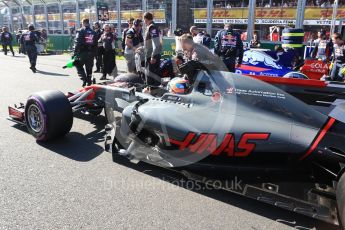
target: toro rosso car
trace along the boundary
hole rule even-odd
[[[187,73],[192,84],[187,94],[174,94],[167,92],[157,97],[139,92],[134,88],[121,88],[112,83],[87,87],[77,93],[67,95],[56,91],[48,91],[36,93],[30,96],[26,104],[18,108],[10,107],[9,112],[11,119],[27,126],[28,130],[39,140],[49,140],[69,133],[73,119],[73,112],[82,109],[105,109],[109,124],[106,127],[105,149],[112,152],[114,161],[120,158],[128,158],[132,163],[144,162],[178,172],[190,179],[212,185],[217,181],[241,181],[240,186],[228,186],[221,184],[222,188],[254,199],[334,224],[345,223],[345,103],[339,86],[326,85],[315,85],[305,89],[294,82],[280,83],[273,82],[269,84],[258,79],[220,71],[208,71],[187,63],[181,70]]]
[[[295,52],[292,50],[278,54],[276,52],[251,49],[244,52],[243,58],[243,62],[240,68],[236,68],[236,73],[245,75],[254,76],[264,76],[281,77],[288,76],[289,73],[293,72],[297,68],[293,68]],[[319,80],[323,75],[328,75],[329,69],[329,63],[320,60],[312,59],[306,59],[303,64],[299,69],[301,73],[307,76],[307,79],[312,79]]]

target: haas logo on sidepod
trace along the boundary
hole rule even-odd
[[[275,69],[281,69],[283,68],[279,65],[277,63],[279,59],[277,60],[276,60],[270,56],[263,52],[252,50],[244,51],[243,62],[249,63],[253,65],[256,65],[260,63],[264,63],[264,65],[271,67]]]
[[[267,141],[270,137],[270,133],[243,133],[240,138],[238,142],[235,141],[235,134],[231,133],[225,134],[221,142],[219,144],[218,141],[217,134],[211,133],[212,134],[206,133],[199,134],[191,132],[181,141],[170,138],[169,141],[172,144],[178,146],[179,151],[188,150],[192,153],[201,154],[205,152],[213,156],[217,156],[224,153],[229,157],[246,157],[250,155],[254,150],[255,152],[257,142]]]

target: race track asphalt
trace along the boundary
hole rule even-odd
[[[30,71],[27,58],[23,56],[11,57],[0,53],[0,216],[0,229],[145,229],[292,229],[324,229],[329,230],[338,228],[328,224],[220,190],[189,189],[178,177],[166,171],[145,165],[122,164],[112,162],[111,155],[103,151],[103,130],[105,123],[104,117],[92,118],[94,117],[75,118],[72,130],[65,138],[44,144],[38,143],[22,128],[6,120],[8,105],[24,101],[32,92],[49,89],[56,89],[64,92],[73,91],[79,88],[81,84],[74,69],[61,69],[68,59],[68,55],[52,56],[39,56],[37,68],[41,71],[35,74]],[[124,69],[124,61],[117,62],[120,69]]]

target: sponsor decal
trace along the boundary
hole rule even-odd
[[[76,13],[64,13],[63,16],[64,20],[77,20],[77,16]]]
[[[242,64],[239,71],[241,72],[241,70],[256,71],[254,72],[266,71],[271,69],[269,68],[265,68],[254,66],[253,66]]]
[[[274,59],[270,56],[267,54],[263,52],[253,50],[249,50],[245,52],[244,51],[243,61],[244,63],[248,63],[255,66],[256,65],[260,64],[258,63],[262,63],[267,67],[271,67],[275,69],[282,69],[282,67],[278,64],[276,63],[280,60],[278,59]]]
[[[314,69],[322,69],[320,68],[324,69],[328,69],[328,64],[327,63],[323,63],[317,62],[315,63],[311,63],[310,67]]]
[[[25,42],[26,41],[30,41],[31,39],[29,34],[26,34],[24,37]]]
[[[108,4],[104,3],[97,3],[97,15],[98,21],[109,21],[109,13]]]
[[[124,11],[121,11],[121,22],[126,24],[128,20],[133,17],[134,18],[142,18],[142,11],[140,10],[128,10]],[[166,23],[166,14],[165,9],[155,9],[153,13],[154,15],[154,19],[155,23]],[[109,11],[105,13],[109,14],[105,17],[112,23],[117,22],[117,12],[115,11]],[[75,13],[64,13],[63,15],[63,19],[67,21],[68,20],[77,20],[77,14]],[[96,20],[96,14],[94,13],[80,12],[80,18],[89,18],[93,20]],[[51,21],[60,21],[60,14],[48,14],[48,20]],[[39,22],[45,21],[45,15],[43,14],[36,14],[35,17],[36,21]],[[26,20],[28,21],[32,21],[32,15],[23,15]]]
[[[93,44],[94,42],[94,35],[90,34],[87,34],[85,37],[85,43],[88,44]]]
[[[221,142],[218,144],[218,138],[217,134],[210,133],[212,134],[203,133],[199,135],[193,132],[189,132],[186,136],[182,141],[172,139],[168,139],[170,143],[177,146],[181,152],[186,150],[196,154],[208,153],[213,156],[217,156],[223,154],[229,157],[246,157],[250,155],[255,149],[258,141],[266,141],[270,138],[270,133],[243,133],[238,142],[236,144],[235,138],[235,134],[231,133],[225,134]]]
[[[302,24],[307,25],[331,25],[332,23],[333,22],[329,19],[325,19],[323,20],[304,20],[304,23]],[[335,25],[339,25],[340,24],[340,20],[336,20],[335,23]],[[344,25],[344,22],[343,23]]]
[[[257,7],[255,13],[255,24],[276,24],[280,25],[287,24],[295,24],[297,15],[297,9],[285,8],[261,8]],[[213,23],[248,24],[248,8],[242,8],[219,9],[215,8],[213,11]],[[311,7],[306,7],[304,15],[305,15],[304,25],[331,25],[332,14],[333,8],[324,8],[326,9]],[[194,9],[194,23],[207,23],[207,10],[204,8],[200,9]],[[339,8],[337,11],[337,18],[336,25],[340,25],[340,19],[345,18],[345,8]]]
[[[255,19],[255,24],[278,24],[280,25],[293,24],[297,21],[296,20],[282,19]],[[222,23],[241,24],[248,24],[248,20],[246,19],[213,19],[212,22],[215,23],[224,24]],[[207,19],[194,19],[194,23],[198,24],[203,23],[201,24],[207,23]]]
[[[278,92],[265,91],[253,89],[242,89],[231,87],[225,90],[227,94],[232,94],[248,96],[264,97],[268,98],[285,99],[286,99],[286,95]]]
[[[258,19],[286,19],[286,20],[290,19],[294,20],[297,16],[297,8],[261,8],[257,7],[255,11],[255,18]],[[224,19],[239,19],[248,18],[248,8],[238,8],[224,9],[214,8],[213,11],[213,19],[221,20]],[[332,15],[333,9],[331,8],[324,8],[306,7],[305,12],[305,19],[307,20],[312,19],[321,21],[325,19],[332,19]],[[207,19],[207,12],[206,8],[198,9],[194,9],[194,19]],[[338,8],[337,13],[337,19],[345,18],[345,8]]]
[[[304,65],[302,70],[306,72],[324,73],[327,73],[329,69],[329,64],[322,61],[308,60],[307,60]]]

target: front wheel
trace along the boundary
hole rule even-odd
[[[44,92],[39,92],[32,95],[28,98],[25,108],[25,119],[27,128],[30,133],[39,141],[46,141],[54,139],[63,136],[69,132],[72,126],[73,122],[73,114],[71,106],[69,101],[63,93],[59,91],[42,91]]]

